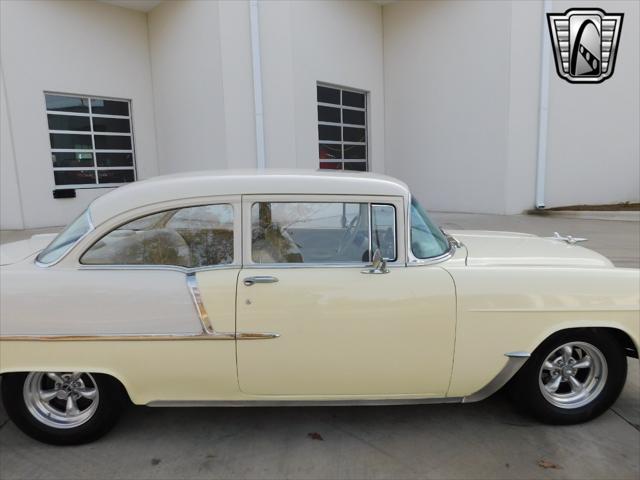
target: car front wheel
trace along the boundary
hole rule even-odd
[[[572,424],[590,420],[600,415],[614,403],[623,388],[627,373],[627,361],[622,349],[613,337],[604,331],[590,330],[577,330],[560,332],[546,340],[534,353],[514,379],[511,390],[511,395],[518,405],[522,405],[541,421],[554,424]]]
[[[123,389],[115,379],[105,375],[82,372],[31,372],[27,373],[15,373],[4,375],[2,381],[2,399],[10,419],[25,433],[35,439],[47,443],[58,445],[66,445],[86,443],[94,440],[103,435],[115,425],[124,404]]]

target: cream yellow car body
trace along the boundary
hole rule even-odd
[[[278,172],[207,173],[161,177],[122,188],[95,201],[89,209],[94,228],[53,265],[36,265],[35,256],[51,238],[35,238],[25,243],[3,246],[0,328],[0,373],[42,371],[75,371],[104,373],[119,379],[136,405],[183,405],[313,403],[471,401],[485,398],[503,385],[538,345],[555,332],[573,328],[593,327],[614,329],[623,349],[637,352],[640,341],[640,275],[637,269],[615,268],[606,258],[583,247],[560,240],[506,232],[448,231],[455,240],[446,256],[424,261],[412,256],[408,240],[410,193],[405,185],[394,179],[373,174]],[[254,265],[247,247],[251,241],[248,207],[254,201],[342,201],[346,198],[362,202],[393,204],[397,211],[398,256],[385,275],[362,275],[364,265]],[[82,265],[78,259],[95,241],[126,221],[169,208],[225,202],[234,206],[234,259],[231,265],[205,268]],[[277,283],[245,285],[245,279],[256,276],[277,277]]]

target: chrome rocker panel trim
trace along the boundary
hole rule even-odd
[[[517,351],[504,354],[508,359],[506,364],[500,372],[484,387],[475,393],[465,397],[452,397],[397,399],[378,399],[372,400],[364,399],[324,400],[267,400],[263,399],[194,401],[152,401],[145,405],[152,407],[269,407],[286,406],[290,407],[315,406],[370,406],[405,405],[437,404],[448,403],[471,403],[480,401],[487,398],[504,386],[523,365],[530,356],[528,352]]]
[[[486,385],[483,388],[472,394],[463,398],[463,403],[470,403],[484,400],[496,392],[506,384],[518,371],[524,364],[530,356],[531,353],[519,351],[512,352],[506,353],[504,354],[508,358],[507,362],[500,372]]]
[[[396,399],[376,399],[372,400],[364,399],[324,400],[225,400],[199,401],[154,401],[150,402],[145,406],[154,407],[282,407],[337,406],[376,406],[399,405],[437,404],[442,403],[462,403],[462,397],[442,397],[436,398]]]

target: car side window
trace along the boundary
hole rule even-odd
[[[364,203],[277,202],[260,202],[253,204],[251,209],[252,231],[252,260],[256,263],[336,263],[369,261],[369,227],[368,204]]]
[[[103,237],[85,252],[81,259],[81,263],[89,265],[167,265],[191,268],[228,264],[232,263],[234,256],[233,207],[228,204],[215,204],[168,210],[141,217],[117,228]]]
[[[388,205],[371,205],[366,203],[318,202],[257,202],[251,206],[251,223],[252,233],[251,256],[254,263],[264,264],[283,263],[365,263],[371,260],[371,249],[380,248],[388,260],[396,260],[396,248],[395,207]],[[370,219],[374,226],[373,236],[370,227]]]

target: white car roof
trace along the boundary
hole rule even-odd
[[[90,210],[93,223],[97,225],[119,214],[129,210],[163,202],[210,196],[253,194],[327,194],[350,195],[402,196],[409,200],[409,191],[407,185],[393,177],[365,172],[357,172],[298,170],[227,170],[192,172],[160,176],[122,186],[96,199],[90,206]]]

